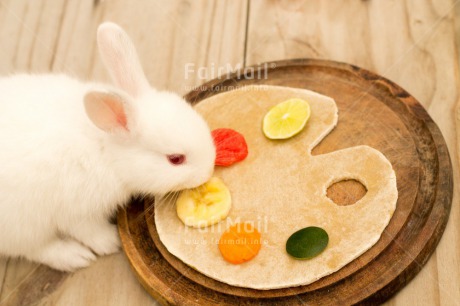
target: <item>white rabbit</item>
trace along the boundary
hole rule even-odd
[[[98,256],[118,251],[120,243],[115,225],[109,223],[108,218],[134,194],[164,194],[170,191],[198,186],[210,178],[214,167],[215,149],[209,129],[202,117],[177,94],[156,91],[150,87],[140,65],[134,46],[125,32],[114,23],[104,23],[99,27],[97,37],[100,53],[117,87],[92,83],[84,83],[63,75],[14,75],[0,79],[0,254],[22,257],[48,265],[56,269],[70,271],[86,266]]]

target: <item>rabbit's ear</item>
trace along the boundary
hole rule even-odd
[[[84,104],[87,115],[92,122],[100,129],[107,132],[113,132],[119,130],[128,131],[128,103],[120,96],[114,93],[110,93],[98,91],[91,91],[84,96]]]
[[[104,63],[110,74],[117,86],[124,90],[132,96],[137,97],[150,87],[142,68],[135,48],[131,40],[125,31],[117,25],[109,22],[105,22],[98,27],[97,38],[99,50]]]

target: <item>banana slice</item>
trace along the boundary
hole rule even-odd
[[[182,191],[177,200],[176,205],[176,209],[178,217],[185,225],[197,228],[209,226],[218,222],[225,218],[229,213],[231,206],[231,196],[229,191],[223,182],[223,181],[216,177],[212,177],[207,183],[195,188]]]

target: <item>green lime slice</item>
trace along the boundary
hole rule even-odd
[[[268,139],[286,139],[292,137],[300,132],[305,126],[310,116],[310,106],[308,102],[301,99],[296,98],[287,100],[276,105],[270,109],[263,119],[263,132]]]
[[[297,259],[309,259],[314,257],[318,255],[327,247],[329,239],[327,232],[323,229],[318,227],[306,227],[296,232],[290,236],[286,243],[286,250],[288,254]]]

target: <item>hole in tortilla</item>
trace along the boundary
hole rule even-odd
[[[345,206],[354,204],[362,198],[367,192],[366,187],[360,182],[356,180],[352,179],[345,179],[332,184],[328,187],[327,192],[327,197],[333,201],[336,204],[340,206]]]

